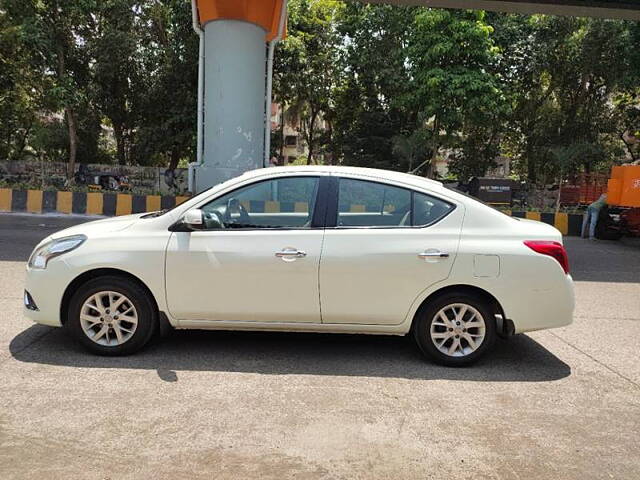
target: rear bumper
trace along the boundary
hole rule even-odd
[[[520,333],[566,326],[572,324],[575,305],[575,300],[573,280],[570,275],[566,275],[561,281],[555,282],[551,287],[547,286],[538,288],[532,288],[524,294],[524,298],[510,299],[503,303],[503,307],[508,318],[513,322],[515,333]]]

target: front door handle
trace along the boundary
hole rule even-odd
[[[279,258],[303,258],[307,256],[306,252],[295,249],[285,249],[283,250],[275,253],[275,256]]]
[[[433,258],[449,258],[449,253],[447,253],[439,251],[426,251],[419,254],[418,257],[422,259]]]

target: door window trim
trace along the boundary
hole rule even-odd
[[[458,208],[457,204],[433,194],[419,191],[409,188],[381,181],[364,178],[355,178],[348,176],[336,175],[332,175],[330,184],[327,193],[329,193],[326,217],[326,229],[337,230],[373,230],[422,229],[430,227],[440,222]],[[341,226],[337,225],[339,210],[339,185],[341,179],[348,180],[352,180],[365,182],[402,189],[410,192],[411,196],[410,211],[411,225],[405,226],[400,225],[394,226]],[[428,224],[416,226],[413,225],[414,207],[414,194],[420,194],[433,198],[449,205],[452,207],[446,214]]]

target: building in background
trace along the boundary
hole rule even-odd
[[[272,136],[272,156],[277,158],[277,165],[306,164],[310,152],[303,132],[303,127],[299,113],[292,109],[284,107],[276,102],[272,104],[270,121]],[[453,155],[453,151],[448,150],[442,152],[437,158],[431,171],[436,178],[445,178],[449,176],[449,164]],[[486,176],[494,178],[507,178],[510,174],[510,158],[502,156],[495,159],[496,167],[488,171]],[[324,152],[316,152],[314,158],[316,163],[326,164],[328,159]],[[320,117],[316,125],[317,131],[326,132],[328,128],[326,121]]]
[[[276,103],[272,103],[270,123],[273,141],[271,149],[273,154],[278,160],[278,165],[306,164],[309,154],[309,150],[304,133],[304,127],[301,120],[300,114],[293,109],[285,107]],[[327,128],[327,124],[323,118],[319,118],[315,127],[319,132],[326,132]],[[325,154],[322,152],[314,152],[314,159],[316,163],[325,164]]]

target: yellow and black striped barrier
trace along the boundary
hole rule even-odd
[[[118,193],[53,191],[0,189],[0,212],[53,213],[116,216],[154,211],[172,208],[190,198],[185,196],[138,195]],[[582,227],[583,215],[579,214],[505,211],[510,216],[535,220],[554,226],[565,235],[580,236]],[[251,201],[242,203],[249,212],[258,213],[308,212],[308,205],[304,203],[260,201]],[[355,213],[368,211],[365,205],[351,205],[349,211]],[[392,206],[387,206],[384,211],[393,211]]]
[[[115,216],[148,212],[171,208],[187,200],[190,197],[183,196],[138,195],[119,193],[83,192],[0,189],[0,212],[52,213]]]
[[[529,211],[527,212],[520,212],[504,211],[509,215],[520,218],[525,218],[542,222],[553,226],[559,230],[563,235],[574,236],[581,236],[583,219],[583,214],[554,213],[536,212]]]

